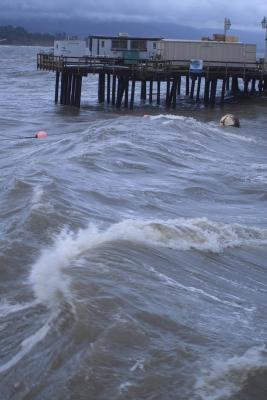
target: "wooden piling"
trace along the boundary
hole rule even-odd
[[[146,80],[142,80],[141,83],[141,100],[144,100],[145,102],[146,98]]]
[[[77,76],[74,74],[73,73],[72,79],[71,96],[70,106],[71,105],[75,105],[76,88]]]
[[[248,95],[248,91],[249,79],[248,78],[244,78],[244,94],[247,95]]]
[[[256,80],[257,79],[253,78],[251,84],[251,93],[254,93],[255,91],[256,84]]]
[[[209,104],[210,92],[210,82],[209,78],[206,77],[205,79],[204,96],[204,104],[207,106]]]
[[[186,75],[186,96],[189,96],[189,85],[190,83],[189,79],[189,75]]]
[[[190,98],[193,99],[194,97],[194,93],[195,85],[196,77],[193,76],[191,79],[191,83]]]
[[[128,108],[128,104],[129,100],[128,101],[129,89],[129,81],[128,77],[125,77],[124,80],[124,107],[127,108]]]
[[[222,81],[221,94],[220,100],[220,104],[223,105],[224,103],[225,94],[227,79],[224,78]]]
[[[111,81],[111,75],[109,74],[107,74],[107,91],[106,96],[107,100],[107,104],[110,104],[110,97]]]
[[[112,105],[114,106],[116,102],[116,74],[113,74],[112,83]]]
[[[166,96],[165,103],[168,108],[170,105],[170,80],[171,79],[167,78],[166,87]]]
[[[124,80],[122,76],[119,76],[118,81],[117,92],[116,107],[119,108],[121,107],[121,105],[125,88],[124,85]]]
[[[105,100],[105,73],[101,72],[99,73],[98,88],[98,101],[99,103],[103,103]]]
[[[180,74],[177,78],[177,95],[180,96],[181,92],[181,76]]]
[[[216,95],[217,83],[217,79],[212,79],[211,81],[210,98],[210,104],[213,108],[215,106],[216,100]]]
[[[199,102],[200,98],[201,81],[201,76],[198,76],[197,88],[196,101],[197,102]]]
[[[160,82],[160,81],[158,78],[157,83],[157,105],[160,105],[160,93],[161,89],[160,85],[161,87]]]
[[[58,71],[56,71],[55,89],[55,104],[59,103],[58,102],[58,98],[59,84],[60,72]]]
[[[153,98],[153,80],[150,80],[149,91],[149,104],[152,104]]]
[[[76,80],[76,85],[75,83],[76,88],[75,95],[75,106],[79,108],[80,108],[81,98],[82,79],[82,77],[81,75],[77,75]]]
[[[234,95],[238,93],[239,89],[238,77],[237,79],[237,77],[232,77],[232,81],[231,90],[232,94],[234,94]]]
[[[135,88],[135,80],[133,77],[132,80],[131,91],[130,104],[130,108],[132,111],[134,104]]]

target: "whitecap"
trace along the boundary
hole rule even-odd
[[[211,365],[205,368],[197,378],[195,388],[198,395],[204,400],[218,400],[228,398],[238,392],[244,385],[250,373],[264,367],[267,368],[267,352],[266,348],[263,344],[262,346],[257,346],[250,348],[242,355],[237,355],[227,359],[221,358],[212,361]]]
[[[181,218],[172,220],[154,220],[150,221],[136,220],[126,220],[112,225],[102,233],[97,227],[91,224],[87,229],[81,230],[77,233],[64,232],[56,238],[53,246],[43,250],[39,258],[32,267],[29,279],[33,287],[37,300],[51,308],[56,307],[62,296],[72,304],[71,294],[69,288],[69,279],[65,273],[66,268],[70,266],[74,259],[95,248],[109,242],[126,241],[140,244],[144,246],[165,247],[184,251],[192,249],[217,253],[221,252],[228,248],[244,246],[261,246],[267,244],[267,230],[254,227],[249,227],[238,224],[227,224],[211,221],[206,218],[198,218],[190,219]]]

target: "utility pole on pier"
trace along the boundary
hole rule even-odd
[[[226,34],[227,30],[229,30],[231,26],[231,22],[229,18],[225,17],[224,22],[224,41],[226,41]]]

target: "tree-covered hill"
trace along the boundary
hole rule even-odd
[[[24,27],[8,25],[6,26],[0,26],[0,39],[6,39],[3,41],[1,41],[1,44],[18,45],[36,45],[53,46],[54,40],[57,39],[62,39],[66,37],[65,33],[52,34],[48,33],[31,33],[27,31],[23,28]]]

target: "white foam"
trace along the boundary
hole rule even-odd
[[[137,369],[144,370],[144,366],[145,360],[143,359],[139,359],[139,361],[138,359],[130,369],[131,372],[133,372],[137,370]]]
[[[32,307],[36,305],[36,302],[26,303],[22,303],[12,304],[6,301],[7,300],[2,300],[0,304],[0,317],[5,317],[9,315]]]
[[[146,246],[167,247],[179,250],[188,250],[193,249],[201,251],[220,252],[228,248],[239,246],[258,246],[267,244],[267,230],[254,227],[248,227],[237,224],[225,224],[211,221],[205,218],[190,219],[181,218],[167,221],[157,220],[150,221],[134,220],[126,220],[110,226],[107,230],[101,232],[96,226],[90,225],[87,229],[81,230],[76,234],[63,232],[55,241],[54,246],[43,251],[40,257],[32,267],[29,280],[33,287],[37,300],[53,308],[60,300],[62,295],[71,302],[71,294],[69,290],[69,280],[64,272],[71,264],[74,259],[96,247],[108,242],[125,240]]]
[[[133,384],[131,382],[127,381],[124,382],[119,385],[119,390],[120,394],[127,392],[129,388],[133,386]]]
[[[29,353],[34,346],[39,342],[43,340],[47,334],[50,328],[50,320],[36,332],[32,335],[25,339],[21,344],[21,349],[8,361],[4,364],[0,366],[0,373],[2,373],[6,371],[18,363],[25,355]]]
[[[263,367],[267,368],[267,353],[265,345],[250,348],[242,356],[235,356],[228,359],[218,359],[212,362],[210,366],[204,370],[202,368],[202,374],[197,379],[195,387],[196,390],[201,399],[206,400],[219,400],[228,398],[240,390],[243,386],[250,373]]]
[[[197,120],[192,117],[188,117],[179,115],[165,114],[160,114],[158,115],[151,115],[150,118],[152,120],[162,119],[175,120],[183,121],[198,122]]]
[[[37,206],[38,206],[44,193],[44,190],[41,185],[36,185],[38,186],[34,187],[31,201],[32,205],[36,207]]]

